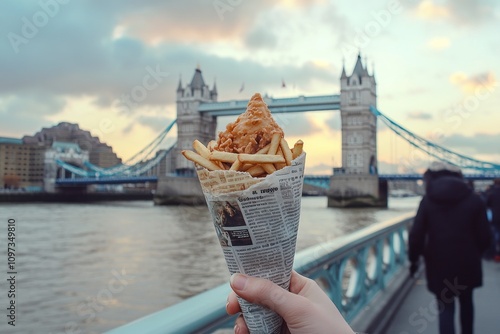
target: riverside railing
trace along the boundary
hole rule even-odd
[[[405,265],[407,256],[407,241],[408,231],[415,213],[410,213],[401,217],[373,225],[326,243],[303,250],[296,255],[294,269],[300,273],[317,281],[336,305],[347,320],[352,321],[378,292],[382,291],[400,268]],[[106,334],[131,334],[200,333],[211,333],[219,329],[233,327],[235,317],[226,315],[225,306],[230,287],[227,283],[192,297],[182,302],[108,332]]]

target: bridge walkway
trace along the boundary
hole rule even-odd
[[[438,327],[438,317],[434,300],[434,295],[427,291],[425,276],[422,272],[419,278],[415,280],[411,289],[394,316],[389,326],[384,332],[384,334],[439,334]],[[475,324],[475,333],[488,334],[495,334],[500,333],[500,322],[499,318],[500,300],[500,263],[496,263],[492,261],[483,261],[483,287],[474,290]],[[458,316],[459,308],[456,304],[456,333],[460,333],[458,325]]]

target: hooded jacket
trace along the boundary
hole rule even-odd
[[[481,261],[483,252],[488,248],[491,240],[491,231],[488,223],[485,204],[460,177],[450,176],[442,176],[428,181],[426,194],[422,199],[409,236],[409,258],[412,263],[416,263],[422,254],[425,261],[428,290],[437,295],[452,293],[457,296],[462,289],[478,287],[482,285],[482,270]]]
[[[490,191],[489,191],[487,199],[487,204],[490,209],[491,209],[492,213],[492,224],[498,229],[500,229],[500,184],[496,185],[494,185]]]

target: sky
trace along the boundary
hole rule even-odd
[[[411,131],[455,151],[482,160],[500,163],[500,61],[500,2],[493,0],[336,0],[194,0],[188,1],[74,0],[0,1],[0,136],[20,138],[64,121],[75,123],[112,147],[125,161],[156,137],[176,116],[176,89],[180,78],[184,86],[190,81],[198,65],[211,88],[216,81],[219,101],[249,99],[255,91],[274,97],[338,94],[343,63],[349,75],[359,53],[377,79],[378,110]],[[338,111],[303,113],[280,117],[289,143],[302,138],[308,155],[306,174],[331,174],[331,167],[341,165],[340,115]],[[381,172],[405,172],[420,168],[430,160],[414,150],[379,122],[378,133],[378,159]],[[140,101],[131,107],[124,107],[122,98],[145,84],[143,79],[152,73],[156,73]],[[233,117],[220,117],[217,125],[221,131]],[[173,144],[177,135],[174,128],[165,145]]]

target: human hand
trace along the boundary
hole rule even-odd
[[[418,268],[418,262],[412,262],[409,269],[410,273],[410,277],[413,278],[415,277],[415,273],[417,272]]]
[[[283,333],[298,334],[326,333],[339,334],[355,334],[333,303],[323,291],[316,282],[293,271],[291,276],[290,291],[286,290],[266,279],[252,277],[241,274],[232,274],[230,284],[234,292],[230,293],[226,307],[228,314],[235,314],[241,311],[236,294],[249,302],[261,305],[274,311],[282,317],[285,323]],[[250,333],[241,314],[237,319],[234,329],[236,334]]]

